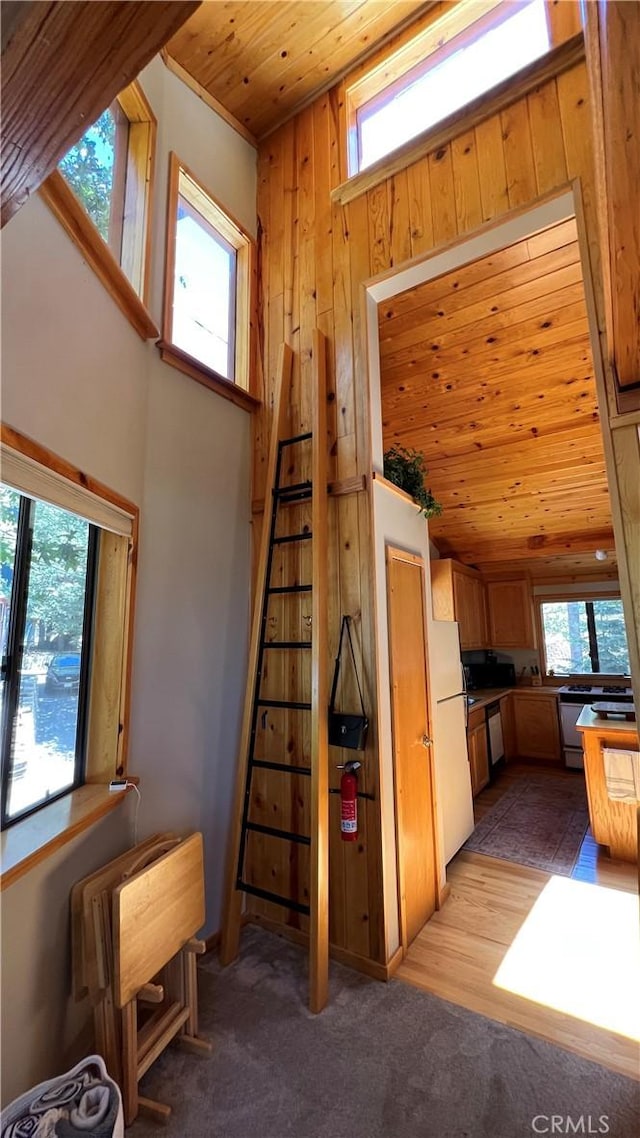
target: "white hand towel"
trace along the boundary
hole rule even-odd
[[[603,758],[608,797],[612,800],[634,803],[640,800],[640,752],[627,750],[608,748],[603,748]]]

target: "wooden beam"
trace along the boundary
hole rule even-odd
[[[534,535],[528,539],[496,541],[485,546],[474,542],[472,550],[451,549],[450,543],[439,537],[438,547],[443,556],[454,556],[463,562],[469,564],[523,560],[529,561],[539,557],[546,558],[590,551],[595,552],[596,548],[609,549],[613,547],[613,529],[605,529],[580,534],[556,535]]]
[[[328,766],[328,679],[327,674],[328,570],[327,458],[329,446],[327,430],[326,340],[317,328],[312,335],[313,379],[312,432],[313,436],[312,479],[312,645],[311,804],[310,913],[309,1003],[311,1012],[320,1012],[326,1004],[328,996],[329,930],[329,789]]]
[[[638,205],[638,187],[640,180],[640,5],[612,0],[587,4],[586,42],[593,111],[592,115],[601,245],[605,284],[608,352],[621,392],[640,384],[640,225]],[[634,407],[640,407],[640,387],[635,394]],[[627,401],[624,410],[633,410]]]
[[[262,526],[255,589],[255,601],[247,670],[247,681],[236,775],[235,803],[228,849],[220,957],[223,967],[232,962],[238,954],[241,923],[242,893],[236,889],[245,789],[246,783],[254,697],[257,680],[257,669],[261,632],[261,621],[270,545],[270,526],[266,518]],[[278,443],[284,432],[288,409],[293,355],[289,344],[283,343],[281,347],[275,384],[272,427],[265,485],[267,500],[271,502],[271,492],[274,485],[278,458]]]
[[[343,497],[364,492],[367,488],[367,480],[366,475],[354,475],[345,479],[339,479],[329,482],[327,488],[327,492],[330,497]],[[252,514],[259,514],[263,513],[265,504],[264,498],[252,499],[251,508]]]
[[[91,266],[112,298],[143,340],[157,339],[159,332],[143,302],[74,192],[58,170],[54,170],[39,189],[40,195],[56,218],[78,247],[87,263]]]
[[[59,163],[62,157],[121,90],[129,84],[200,4],[197,0],[105,0],[99,4],[89,0],[67,3],[57,0],[3,6],[3,23],[6,8],[10,9],[10,24],[2,33],[2,73],[1,206],[0,223],[3,227]]]

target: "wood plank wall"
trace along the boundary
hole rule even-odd
[[[578,178],[581,182],[600,329],[604,328],[599,246],[595,210],[588,82],[583,61],[470,131],[465,132],[344,207],[331,203],[330,192],[345,179],[345,147],[340,130],[345,83],[322,96],[266,140],[259,150],[259,205],[262,284],[261,349],[263,354],[266,409],[254,422],[254,498],[261,499],[269,422],[268,404],[282,338],[294,347],[294,366],[290,398],[291,433],[310,429],[311,416],[311,343],[315,325],[328,337],[329,417],[332,447],[330,475],[343,479],[368,472],[362,368],[360,285],[364,280],[467,233]],[[391,955],[386,944],[381,883],[382,850],[378,802],[365,804],[359,843],[340,842],[336,797],[332,798],[330,907],[332,944],[356,956],[384,963]],[[371,542],[368,493],[356,493],[330,500],[329,647],[334,654],[342,611],[353,615],[357,640],[363,654],[367,709],[374,725],[374,640],[370,570]],[[372,729],[361,786],[379,798],[376,740]],[[283,921],[282,911],[259,905],[255,908],[277,921]],[[352,688],[343,709],[356,710],[357,702]],[[338,785],[337,772],[330,770],[331,786]],[[285,918],[288,924],[303,925],[299,918]],[[297,876],[291,861],[290,877]]]

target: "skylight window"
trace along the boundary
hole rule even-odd
[[[350,174],[365,169],[398,147],[457,111],[549,51],[550,39],[544,0],[529,0],[522,4],[505,3],[498,5],[478,20],[479,6],[473,2],[462,7],[468,14],[468,23],[442,46],[438,42],[430,48],[428,56],[407,70],[396,80],[359,105],[355,95],[355,136],[350,147]]]

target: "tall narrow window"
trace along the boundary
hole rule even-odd
[[[85,133],[76,145],[71,148],[59,164],[60,171],[93,222],[104,241],[108,244],[117,260],[121,259],[129,126],[129,121],[116,100]]]
[[[251,239],[238,223],[223,209],[187,169],[172,154],[170,167],[169,210],[165,287],[163,358],[205,382],[210,378],[212,387],[219,381],[249,390]],[[215,387],[224,394],[224,385]]]
[[[139,84],[135,81],[119,94],[60,161],[57,170],[46,179],[39,191],[42,197],[125,314],[144,338],[157,338],[158,332],[145,309],[149,288],[150,248],[149,234],[156,120]]]
[[[173,292],[172,342],[226,379],[235,381],[235,304],[237,261],[237,250],[192,206],[184,196],[180,195],[177,214]]]
[[[2,753],[2,826],[10,823],[82,782],[85,752],[97,528],[68,511],[21,494],[4,485],[0,489],[2,507],[1,596],[2,626],[1,739]]]

